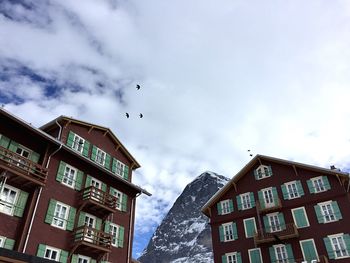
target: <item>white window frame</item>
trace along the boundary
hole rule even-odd
[[[116,197],[117,199],[116,205],[115,208],[119,210],[122,210],[123,197],[123,193],[115,189],[115,192],[114,190],[112,196]]]
[[[329,235],[328,237],[330,240],[331,245],[334,252],[335,258],[336,259],[349,258],[350,256],[350,252],[346,247],[346,245],[343,237],[344,235],[344,233],[338,233],[340,234]],[[333,241],[334,237],[339,243],[339,239],[337,238],[341,238],[342,242],[342,244],[345,248],[346,254],[347,255],[337,256],[336,251],[335,245],[334,245]],[[337,244],[340,245],[340,243]]]
[[[285,187],[286,187],[289,199],[293,199],[301,197],[300,196],[298,189],[297,181],[293,181],[291,182],[285,183]],[[293,190],[293,186],[295,187]],[[288,188],[291,187],[292,189]]]
[[[238,263],[237,254],[237,252],[233,252],[231,253],[227,253],[225,254],[227,262],[228,263]],[[231,260],[230,258],[231,256]]]
[[[274,207],[275,206],[275,202],[273,193],[273,189],[272,187],[268,187],[268,188],[261,189],[263,196],[264,203],[266,208]],[[264,193],[269,192],[266,194]],[[268,198],[268,199],[266,198],[267,196]],[[272,199],[272,202],[269,201],[271,201]],[[271,197],[271,200],[270,199]],[[267,202],[268,201],[270,202]]]
[[[316,245],[314,241],[314,239],[306,239],[304,240],[300,240],[299,242],[303,257],[303,259],[305,259],[305,255],[302,245],[302,243],[310,241],[312,241],[315,251],[316,251],[317,259],[319,262],[319,256]]]
[[[65,168],[62,180],[62,184],[63,184],[69,187],[74,189],[77,176],[77,174],[78,170],[74,167],[71,166],[67,164]],[[69,174],[71,174],[71,171],[74,171],[73,178],[69,178],[69,176],[67,177],[66,174],[68,168],[69,170]],[[70,181],[72,181],[72,184],[67,183]],[[65,179],[67,178],[67,182],[65,182]]]
[[[119,232],[120,228],[117,224],[111,223],[110,224],[110,233],[112,236],[112,241],[111,243],[113,247],[118,247],[119,236]]]
[[[2,213],[13,216],[15,208],[16,203],[19,196],[19,194],[20,190],[16,188],[6,184],[0,188],[0,213]],[[15,193],[15,197],[12,204],[6,201],[1,199],[5,188],[9,189],[10,191],[14,191]],[[2,207],[6,207],[10,209],[10,211],[7,211]],[[11,206],[10,208],[8,207]]]
[[[104,166],[106,158],[107,153],[101,149],[97,147],[96,148],[96,153],[95,162],[99,164],[100,165]],[[101,157],[102,157],[100,161],[100,158],[99,154],[103,155]]]
[[[244,193],[240,195],[241,198],[242,210],[244,210],[252,208],[250,196],[250,192],[246,192],[248,193]]]
[[[260,248],[251,248],[253,249],[248,249],[249,262],[252,263],[256,263],[254,262],[252,262],[251,256],[250,255],[250,251],[258,250],[260,255],[261,261],[261,263],[263,263],[263,260],[261,250]]]
[[[277,244],[279,245],[274,245],[273,247],[275,252],[275,256],[278,263],[288,263],[288,255],[287,251],[286,246],[282,244]],[[282,255],[281,259],[280,257],[279,259],[279,253],[278,253],[279,251],[281,256]],[[280,249],[280,251],[277,250]],[[282,257],[286,256],[285,257],[285,258]]]
[[[271,233],[278,232],[282,230],[282,228],[281,223],[279,219],[279,212],[275,212],[275,213],[266,214],[266,217],[267,215],[270,231]],[[271,218],[273,218],[273,221],[272,220],[271,222]],[[277,222],[278,222],[278,224],[274,224]],[[273,225],[271,223],[273,222]]]
[[[220,202],[221,208],[221,213],[222,215],[229,214],[230,212],[230,199],[225,199],[227,200],[224,200]]]
[[[248,237],[248,235],[245,222],[253,219],[254,220],[255,232],[256,233],[257,233],[257,229],[255,217],[250,217],[252,218],[247,218],[243,219],[243,223],[245,232],[245,236],[246,238],[250,238],[252,237]]]
[[[46,245],[44,254],[43,258],[52,260],[57,261],[59,261],[60,257],[61,250],[53,247],[47,246]],[[52,252],[56,252],[56,257],[54,258],[50,257],[52,256]],[[47,251],[49,251],[50,255],[48,256],[46,256]]]
[[[305,207],[303,206],[304,207],[299,207],[291,209],[292,216],[296,227],[299,228],[305,228],[310,226],[310,225],[307,213]],[[294,213],[293,211],[298,210],[302,209],[303,209],[305,217],[306,217],[307,225],[308,226],[302,227],[298,227],[296,222],[296,218],[295,218]]]
[[[120,161],[118,160],[116,160],[115,174],[116,174],[121,177],[124,177],[124,172],[126,165]]]
[[[72,145],[72,149],[73,149],[78,152],[81,153],[83,153],[85,141],[85,139],[78,135],[74,133],[73,141]]]
[[[233,229],[232,223],[231,222],[229,223],[222,224],[224,238],[224,242],[232,241],[235,240]],[[228,234],[226,234],[226,230],[228,230]]]
[[[314,188],[314,192],[317,193],[323,192],[327,191],[327,190],[324,183],[322,176],[317,177],[311,178],[311,181]],[[321,182],[321,187],[320,186],[318,182]],[[323,188],[323,189],[318,190],[318,188]],[[317,188],[316,186],[317,183]]]
[[[329,201],[325,202],[319,203],[317,205],[320,207],[321,213],[323,217],[324,221],[324,223],[329,223],[338,221],[338,220],[334,212],[332,204],[333,201]],[[328,205],[332,213],[328,214],[326,214],[326,211],[322,208],[326,207],[327,208],[327,212],[329,212]],[[333,220],[332,218],[333,216]]]
[[[56,227],[62,229],[66,229],[67,222],[69,214],[69,209],[71,208],[67,205],[63,203],[57,201],[55,206],[53,218],[51,225],[51,226]],[[62,208],[62,207],[66,208],[65,214],[63,218],[58,216],[56,216],[56,212],[58,204],[61,208],[60,211]],[[61,222],[63,223],[61,227],[59,224],[59,222]],[[58,212],[60,212],[59,210]]]
[[[78,260],[77,258],[78,262],[79,263],[79,260],[85,260],[88,262],[86,263],[90,263],[91,262],[91,258],[89,257],[78,254]]]
[[[268,166],[266,165],[261,165],[256,169],[257,175],[257,179],[259,180],[270,177],[271,176],[268,171]]]
[[[4,247],[5,242],[6,238],[7,237],[1,236],[0,237],[0,248]],[[1,136],[1,133],[0,135]],[[1,137],[0,138],[1,140]]]

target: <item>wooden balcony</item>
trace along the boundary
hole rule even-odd
[[[292,224],[287,224],[283,226],[280,226],[281,230],[279,231],[271,232],[271,229],[267,229],[265,228],[257,230],[259,231],[255,234],[254,238],[255,244],[258,245],[263,243],[276,242],[287,239],[294,238],[299,236],[298,230],[294,223],[290,223]]]
[[[19,184],[24,184],[28,182],[35,183],[33,184],[44,186],[46,182],[48,170],[41,165],[40,165],[7,149],[0,146],[0,169],[4,169],[2,170],[7,171],[16,176],[11,176],[10,181],[18,181]]]
[[[274,201],[274,203],[272,204],[267,205],[259,200],[256,205],[259,212],[262,213],[266,213],[274,211],[280,209],[282,206],[281,200],[279,198],[275,198]]]
[[[97,254],[102,253],[107,253],[111,252],[111,248],[112,236],[109,234],[97,229],[89,227],[84,225],[84,226],[79,227],[74,230],[74,243],[73,252],[77,250],[80,251],[87,251],[88,254],[93,253]]]
[[[82,205],[85,209],[93,211],[98,214],[101,215],[107,214],[115,212],[117,204],[118,204],[118,198],[115,197],[110,194],[105,192],[102,190],[92,186],[86,188],[81,191],[81,195]]]

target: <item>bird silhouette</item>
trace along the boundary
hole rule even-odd
[[[126,117],[129,118],[130,117],[129,113],[126,113]]]
[[[138,90],[141,88],[139,84],[137,84],[136,87],[137,91]]]
[[[139,115],[140,118],[143,118],[143,114],[141,112]]]

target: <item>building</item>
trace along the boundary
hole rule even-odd
[[[85,122],[62,116],[45,125],[39,129],[0,108],[0,248],[0,257],[6,262],[1,252],[10,249],[14,253],[4,253],[8,255],[23,254],[63,262],[91,263],[98,262],[131,262],[136,197],[143,193],[151,195],[146,191],[132,183],[133,171],[141,166],[117,138],[110,129]],[[46,262],[41,260],[29,262]]]
[[[210,218],[214,256],[214,263],[232,263],[249,262],[253,263],[286,262],[350,262],[350,221],[349,174],[336,169],[326,169],[309,165],[270,157],[261,155],[257,155],[222,188],[212,197],[202,209],[202,212]]]

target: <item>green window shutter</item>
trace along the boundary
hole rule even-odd
[[[307,180],[307,184],[309,189],[309,192],[312,193],[310,194],[315,193],[315,189],[312,181],[311,180]]]
[[[311,262],[313,260],[317,260],[318,258],[318,257],[314,244],[312,240],[306,240],[308,241],[304,241],[300,242],[301,246],[304,256],[304,260]]]
[[[95,259],[91,259],[90,263],[91,262],[92,263],[96,263],[96,260]]]
[[[124,242],[124,227],[120,226],[119,225],[119,229],[118,234],[119,234],[118,241],[118,247],[119,247],[123,248]]]
[[[123,176],[124,174],[124,179],[127,180],[129,179],[129,167],[125,165],[124,167]]]
[[[218,215],[222,215],[222,209],[221,202],[219,202],[218,201],[217,206]]]
[[[219,228],[219,237],[221,242],[224,242],[225,238],[224,237],[224,230],[222,225],[220,225]]]
[[[246,220],[244,220],[244,224],[246,235],[247,239],[248,238],[254,237],[256,230],[255,221],[252,217],[252,219]]]
[[[64,250],[61,250],[60,255],[60,257],[59,262],[63,263],[67,263],[68,257],[68,252]]]
[[[282,212],[281,212],[279,213],[278,214],[279,222],[282,229],[282,230],[286,229],[286,226],[284,216]]]
[[[107,185],[104,183],[102,183],[101,190],[104,192],[108,191],[107,190]]]
[[[332,243],[331,245],[331,241],[328,237],[324,237],[326,238],[323,238],[324,242],[327,252],[329,259],[334,259],[335,257],[335,252],[333,250]]]
[[[276,256],[274,247],[269,247],[269,251],[271,262],[271,263],[275,263],[277,260],[276,261]]]
[[[234,239],[235,240],[239,239],[238,238],[237,227],[235,222],[232,222],[232,226]]]
[[[21,190],[19,193],[19,196],[16,202],[14,212],[14,216],[21,217],[22,217],[25,209],[26,204],[28,197],[29,194],[26,192]]]
[[[116,173],[116,169],[117,161],[114,157],[112,160],[112,165],[111,169],[113,173]]]
[[[123,212],[126,212],[127,210],[127,206],[128,196],[126,194],[122,194],[122,206],[121,208]]]
[[[292,211],[294,216],[296,226],[299,228],[307,227],[308,225],[307,216],[304,211],[304,209],[296,209]]]
[[[53,219],[55,209],[57,201],[53,199],[50,199],[48,209],[46,214],[45,221],[46,223],[51,224]]]
[[[261,263],[262,261],[260,254],[260,250],[258,249],[252,249],[254,250],[249,250],[250,262],[253,263]]]
[[[80,212],[78,222],[78,227],[86,225],[85,224],[85,217],[86,213],[84,212]]]
[[[78,170],[77,171],[77,172],[75,184],[75,190],[79,191],[81,190],[82,184],[84,173],[82,171]]]
[[[241,195],[237,195],[236,198],[238,210],[242,210],[242,206]]]
[[[255,202],[254,193],[252,192],[250,192],[250,197],[251,207],[255,207]]]
[[[222,255],[222,263],[227,263],[227,259],[226,255]]]
[[[17,149],[19,144],[17,142],[13,141],[11,141],[8,149],[13,152],[16,152]]]
[[[83,156],[88,157],[89,150],[90,146],[90,142],[86,140],[85,140],[83,148]]]
[[[330,190],[331,188],[329,181],[327,176],[322,176],[322,178],[324,185],[327,190]]]
[[[45,254],[46,249],[46,245],[42,244],[39,244],[38,247],[36,256],[41,257],[43,258]]]
[[[301,181],[299,180],[297,180],[296,183],[297,189],[300,196],[303,196],[304,194],[304,192]]]
[[[117,191],[115,188],[111,187],[109,189],[109,193],[114,196],[115,196],[115,194]]]
[[[96,219],[96,223],[95,227],[97,230],[101,230],[102,220],[103,219],[97,218]]]
[[[66,229],[70,231],[72,231],[74,227],[75,217],[76,213],[76,209],[74,207],[70,207],[69,210],[68,220],[67,222]]]
[[[61,161],[60,162],[57,173],[56,178],[57,181],[62,182],[64,175],[65,169],[67,164],[65,162]]]
[[[0,146],[5,148],[7,149],[9,145],[10,141],[11,140],[7,137],[3,135],[1,135],[0,140]]]
[[[265,207],[265,203],[263,195],[263,192],[262,191],[258,191],[258,197],[261,208],[264,209]]]
[[[344,242],[346,246],[348,253],[350,250],[350,235],[348,234],[344,234],[343,236]]]
[[[15,242],[15,240],[8,238],[6,238],[4,244],[3,248],[11,250],[13,250]]]
[[[324,216],[322,214],[321,209],[319,205],[315,205],[314,207],[318,222],[320,223],[324,223]]]
[[[88,176],[87,174],[85,184],[85,188],[87,188],[91,186],[91,182],[92,178],[89,174]]]
[[[291,244],[287,244],[285,245],[288,257],[288,262],[295,262],[294,259],[293,251],[292,248]]]
[[[110,233],[110,221],[105,221],[104,226],[104,232],[106,233]]]
[[[265,228],[266,233],[267,232],[270,232],[271,229],[268,218],[267,216],[263,216],[263,220]]]
[[[268,171],[268,175],[270,176],[274,175],[273,174],[271,166],[269,166],[267,167]]]
[[[234,211],[233,202],[233,200],[231,199],[229,199],[229,211],[230,213]]]
[[[92,147],[92,149],[91,158],[90,156],[91,160],[95,161],[96,160],[96,156],[97,148],[94,144]]]
[[[106,154],[104,166],[106,169],[110,170],[110,167],[111,157],[107,152]]]
[[[237,263],[242,263],[241,253],[239,252],[237,252],[236,256],[237,254]]]
[[[78,263],[78,255],[74,254],[73,254],[71,259],[71,263]]]
[[[40,158],[40,155],[37,153],[33,151],[34,152],[31,152],[30,156],[30,160],[35,163],[39,163],[38,162]]]
[[[66,144],[68,147],[72,147],[75,133],[71,131],[69,131],[68,137],[66,143]]]
[[[336,218],[338,220],[342,219],[342,215],[339,207],[337,202],[335,201],[333,201],[332,204],[333,211]]]
[[[258,173],[256,169],[255,169],[253,173],[254,173],[255,180],[259,180],[258,177]]]
[[[282,187],[281,188],[283,195],[284,200],[289,200],[289,196],[286,185],[284,184],[280,186]]]
[[[278,195],[276,187],[272,187],[272,192],[275,206],[276,205],[278,204]]]

